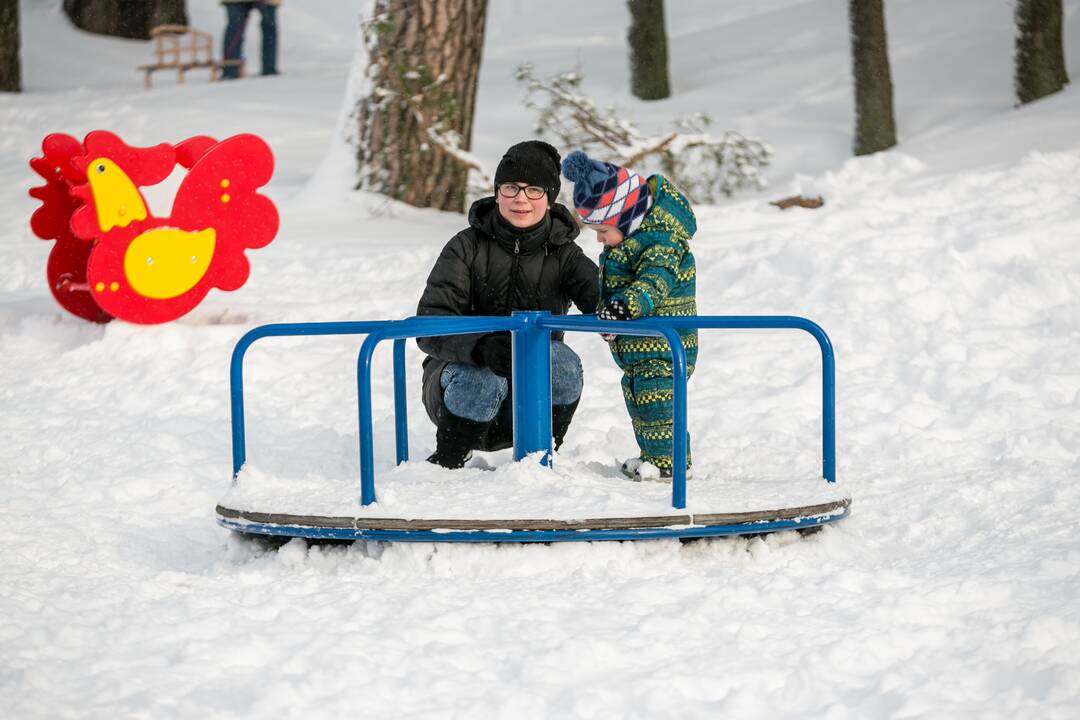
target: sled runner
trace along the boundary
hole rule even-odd
[[[816,528],[848,516],[851,498],[835,481],[835,371],[831,344],[823,329],[806,319],[789,316],[709,316],[649,318],[628,322],[603,321],[591,316],[553,316],[545,312],[518,312],[508,317],[415,317],[399,321],[280,324],[256,327],[238,341],[231,360],[231,395],[233,446],[233,484],[216,509],[219,525],[244,534],[325,539],[448,542],[543,542],[580,540],[626,540],[758,534],[782,530]],[[379,506],[375,480],[371,379],[372,355],[380,342],[394,341],[394,407],[397,466],[409,461],[404,355],[406,338],[490,332],[506,330],[513,334],[514,461],[537,459],[542,466],[551,466],[550,335],[552,331],[625,334],[665,338],[672,348],[674,377],[674,470],[671,486],[613,480],[605,477],[574,478],[577,482],[609,487],[614,492],[636,493],[638,497],[610,503],[604,513],[580,514],[564,507],[545,515],[533,505],[515,510],[513,501],[496,510],[485,494],[482,508],[473,507],[469,498],[450,506],[460,509],[456,514],[422,511],[408,504],[407,466],[388,473],[381,482],[396,495],[392,508]],[[732,498],[730,485],[699,478],[690,486],[693,494],[688,504],[686,474],[686,359],[677,330],[690,327],[702,329],[800,329],[813,335],[822,353],[822,475],[780,501],[768,496]],[[245,351],[260,338],[313,335],[366,335],[357,360],[360,474],[358,503],[355,482],[350,483],[352,498],[311,499],[289,478],[275,483],[246,468],[243,380]],[[476,492],[473,481],[467,490],[441,483],[419,487],[420,494]],[[507,491],[496,478],[489,486],[492,495]]]

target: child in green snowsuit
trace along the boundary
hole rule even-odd
[[[610,320],[630,320],[643,317],[696,315],[695,287],[696,267],[688,242],[696,231],[696,221],[688,200],[666,179],[656,174],[646,180],[631,170],[589,158],[584,152],[574,151],[562,163],[563,175],[574,183],[573,201],[582,221],[592,227],[605,248],[600,259],[600,304],[597,317]],[[671,348],[665,339],[627,335],[606,336],[614,359],[623,372],[622,389],[641,454],[623,463],[622,471],[632,479],[670,481],[672,474],[673,404],[673,374]],[[697,330],[691,329],[679,331],[686,352],[688,376],[694,370],[698,346]],[[691,475],[688,439],[687,476]]]

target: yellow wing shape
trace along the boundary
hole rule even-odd
[[[212,227],[192,233],[175,228],[162,227],[153,229],[141,234],[130,243],[124,255],[124,273],[132,288],[139,294],[145,297],[162,300],[179,296],[193,288],[204,276],[213,257],[216,243],[216,232]]]

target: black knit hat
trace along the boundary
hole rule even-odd
[[[549,203],[554,203],[559,193],[561,185],[560,176],[560,153],[551,145],[543,141],[531,140],[515,144],[506,151],[497,168],[494,179],[495,188],[506,182],[525,183],[547,189]]]

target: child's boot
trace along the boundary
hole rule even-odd
[[[623,463],[621,470],[627,477],[636,482],[646,481],[668,483],[672,482],[674,471],[670,468],[661,468],[640,458],[632,458]],[[686,480],[693,479],[693,467],[686,467]]]

